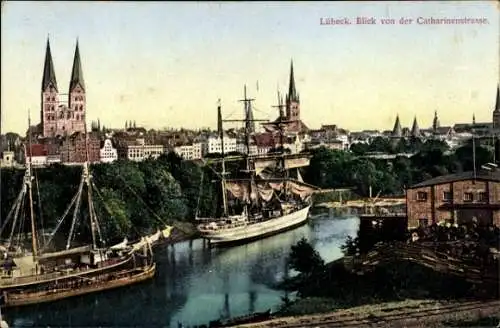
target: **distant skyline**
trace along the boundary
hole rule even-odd
[[[217,100],[221,98],[224,117],[242,117],[243,85],[247,85],[248,97],[255,98],[254,118],[276,119],[277,87],[283,95],[287,91],[290,63],[293,58],[297,91],[300,95],[302,120],[312,129],[324,124],[334,124],[350,130],[374,129],[391,130],[398,113],[403,127],[410,127],[416,114],[420,128],[430,127],[436,109],[442,125],[471,122],[474,113],[477,122],[491,122],[499,76],[499,6],[497,2],[466,2],[392,2],[380,3],[358,2],[315,3],[231,2],[2,2],[1,33],[1,122],[2,132],[25,133],[29,108],[33,124],[40,122],[40,98],[46,40],[49,35],[57,82],[61,93],[67,93],[75,45],[78,37],[87,95],[87,125],[99,118],[103,126],[122,127],[128,119],[148,128],[178,127],[195,128],[207,127],[216,128]],[[483,25],[426,25],[415,23],[407,25],[320,25],[321,21],[347,18],[354,22],[356,17],[399,18],[486,18],[488,23]]]

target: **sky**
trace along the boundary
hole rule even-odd
[[[415,115],[421,128],[430,127],[436,110],[442,125],[471,121],[474,112],[477,122],[491,122],[499,76],[499,5],[495,2],[333,2],[227,2],[43,2],[1,2],[1,133],[11,131],[21,133],[26,131],[29,110],[33,124],[40,121],[41,84],[46,43],[49,36],[59,91],[67,94],[76,41],[78,37],[87,95],[87,122],[100,119],[101,125],[122,128],[129,119],[146,128],[182,127],[189,128],[216,127],[217,99],[221,98],[223,117],[243,118],[243,88],[246,84],[248,96],[254,99],[254,118],[273,119],[277,116],[277,90],[287,92],[290,63],[293,58],[296,86],[300,95],[302,120],[311,128],[318,128],[323,124],[334,124],[350,130],[375,129],[391,129],[398,113],[403,126],[411,126]],[[425,25],[414,21],[419,18],[486,18],[486,24]],[[381,25],[380,19],[393,18],[398,24],[401,17],[414,19],[412,24]],[[378,25],[355,25],[356,17],[376,18]],[[351,25],[321,25],[329,18],[351,20]]]

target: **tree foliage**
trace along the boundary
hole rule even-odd
[[[319,254],[305,238],[303,238],[294,245],[292,245],[290,254],[289,259],[289,264],[291,268],[297,271],[306,276],[309,276],[315,273],[318,273],[324,270],[325,266],[324,261]]]
[[[433,139],[422,142],[418,139],[404,139],[398,140],[379,137],[373,139],[372,144],[353,144],[350,152],[335,150],[330,150],[323,147],[313,150],[311,162],[304,175],[306,181],[323,188],[337,188],[352,187],[359,196],[368,196],[371,185],[374,197],[378,192],[382,195],[402,195],[406,187],[433,177],[465,171],[473,170],[473,148],[470,142],[450,153],[448,146],[445,142]],[[476,168],[479,169],[483,165],[493,160],[493,152],[487,148],[482,146],[478,142],[475,146],[476,158]],[[411,157],[397,156],[393,159],[387,160],[364,156],[370,151],[392,153],[414,153]]]
[[[109,164],[97,164],[90,166],[94,184],[93,199],[104,236],[107,240],[117,241],[125,237],[136,238],[142,234],[150,232],[174,221],[193,221],[198,207],[200,213],[213,213],[216,196],[213,179],[208,170],[193,162],[183,161],[175,154],[168,154],[157,160],[150,159],[142,162],[119,161]],[[76,193],[81,179],[81,166],[53,165],[47,168],[33,170],[39,189],[34,189],[34,203],[37,210],[38,228],[53,229]],[[2,220],[6,217],[21,188],[24,171],[15,169],[3,169],[1,176],[1,197],[2,205],[0,209]],[[80,218],[83,224],[80,228],[84,232],[88,232],[87,221],[88,216],[87,193],[85,188],[82,197],[82,211]],[[71,211],[60,228],[62,234],[67,233],[72,215]],[[205,190],[199,198],[200,189]],[[209,176],[202,179],[204,174]]]
[[[149,232],[175,220],[194,222],[195,216],[214,217],[220,212],[220,181],[215,171],[221,171],[220,163],[212,169],[192,161],[184,161],[174,153],[169,153],[156,160],[150,159],[142,162],[120,161],[109,164],[94,164],[91,168],[96,189],[94,195],[106,233],[110,238],[121,238],[130,234],[135,236],[145,231]],[[450,153],[447,144],[438,140],[429,140],[423,143],[416,139],[402,140],[375,138],[371,144],[353,146],[350,152],[320,148],[313,150],[310,166],[303,170],[303,178],[309,183],[326,189],[352,187],[358,196],[368,196],[372,187],[373,195],[401,195],[406,187],[438,175],[459,172],[473,169],[473,150],[471,142]],[[33,171],[39,189],[34,190],[35,209],[42,214],[37,217],[45,229],[50,229],[54,227],[77,191],[81,176],[81,166],[53,165],[47,168]],[[1,202],[0,213],[2,220],[6,217],[22,185],[23,171],[15,169],[2,169],[0,190]],[[404,152],[417,152],[411,157],[399,156],[389,161],[361,156],[369,151]],[[492,151],[476,142],[476,168],[492,160]],[[232,172],[231,179],[240,177],[243,164],[236,161],[226,163],[226,170]],[[300,262],[295,262],[304,270]],[[308,248],[301,243],[303,249]]]

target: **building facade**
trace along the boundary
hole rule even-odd
[[[1,161],[1,167],[13,167],[15,163],[14,156],[14,152],[12,151],[4,151],[2,152]]]
[[[175,153],[176,153],[181,157],[186,160],[201,159],[202,157],[202,143],[192,143],[194,144],[186,145],[182,145],[174,148]]]
[[[500,169],[479,171],[475,175],[472,171],[437,177],[415,185],[409,188],[406,193],[408,223],[409,229],[443,222],[460,224],[466,224],[474,221],[482,225],[494,224],[500,227]]]
[[[84,163],[87,159],[88,155],[88,162],[93,163],[100,161],[100,137],[93,133],[88,133],[86,138],[85,134],[77,132],[63,139],[60,147],[61,161],[66,164],[71,164]]]
[[[108,138],[104,140],[102,148],[100,150],[100,161],[103,163],[110,163],[116,161],[118,158],[118,154],[117,149],[113,146],[112,139]]]
[[[203,155],[211,154],[222,153],[222,141],[220,137],[216,136],[209,136],[203,144],[203,148],[202,151]],[[237,152],[237,139],[228,136],[224,136],[224,141],[223,139],[224,147],[224,153],[226,154],[232,152]]]
[[[70,135],[76,132],[85,132],[86,93],[81,64],[78,42],[77,42],[75,51],[72,71],[68,94],[67,104],[62,100],[57,83],[51,52],[49,40],[47,40],[46,52],[42,82],[41,95],[41,130],[43,137],[49,137]]]
[[[165,146],[161,145],[136,144],[129,144],[131,143],[118,147],[118,157],[120,158],[138,162],[145,160],[149,158],[156,159],[162,155],[166,153],[167,149]]]

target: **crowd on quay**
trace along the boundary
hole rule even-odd
[[[433,247],[438,251],[474,264],[490,265],[498,262],[500,255],[500,227],[492,225],[478,225],[474,219],[472,223],[461,225],[447,223],[435,224],[425,227],[421,227],[411,231],[410,242]]]

